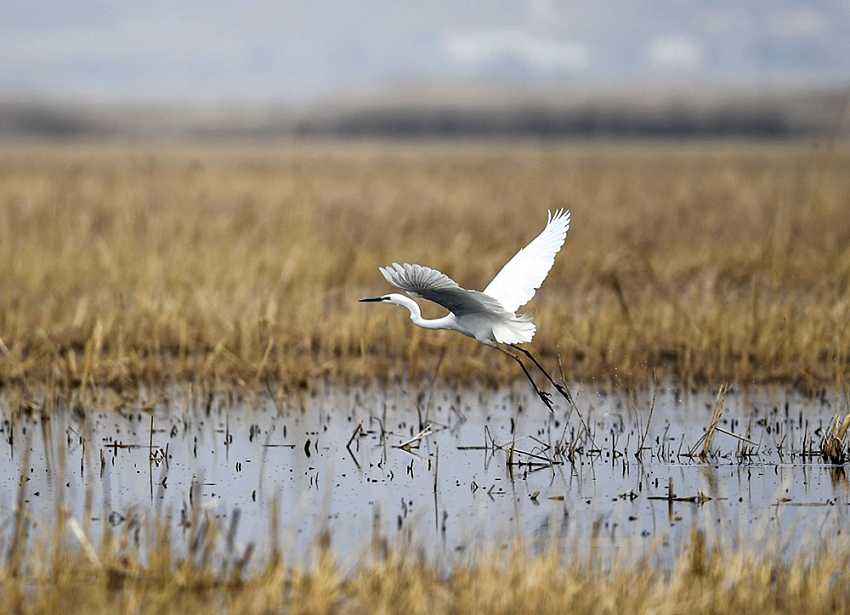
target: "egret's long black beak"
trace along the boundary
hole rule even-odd
[[[374,297],[372,298],[363,298],[358,301],[360,302],[381,302],[385,299],[382,297]]]

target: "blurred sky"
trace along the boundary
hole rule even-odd
[[[645,0],[562,2],[551,0],[520,0],[501,2],[408,2],[392,0],[328,2],[324,0],[239,2],[218,0],[142,1],[43,0],[39,2],[4,0],[0,22],[0,95],[32,94],[104,101],[171,101],[212,102],[265,101],[302,102],[340,92],[365,91],[414,83],[491,83],[524,86],[636,86],[644,84],[699,83],[756,87],[788,85],[846,85],[850,80],[850,0],[815,0],[811,1]]]

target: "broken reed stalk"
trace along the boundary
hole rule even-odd
[[[409,439],[393,448],[397,448],[406,450],[414,447],[418,448],[422,440],[433,433],[431,425],[427,425],[421,431]]]
[[[566,385],[567,380],[562,359],[560,353],[556,354],[562,383],[559,387],[553,380],[552,382],[555,387],[568,402],[570,408],[570,412],[575,411],[579,418],[587,436],[595,449],[599,448],[596,444],[592,433],[582,414],[576,405],[573,398]],[[569,414],[566,419],[569,420],[570,416]]]
[[[846,414],[843,418],[839,416],[834,417],[824,437],[821,442],[821,453],[824,458],[835,464],[842,464],[848,459],[845,450],[845,439],[850,428],[850,414]]]
[[[362,419],[357,425],[351,435],[351,436],[347,442],[346,447],[351,453],[351,445],[357,437],[362,431]]]
[[[726,435],[736,439],[747,444],[758,447],[758,443],[757,443],[752,440],[738,434],[729,431],[722,428],[718,426],[715,426],[715,431]]]
[[[644,431],[641,436],[641,440],[638,448],[634,455],[640,462],[645,445],[645,442],[650,428],[657,397],[657,386],[655,382],[655,371],[652,372],[653,378],[653,393],[649,413]]]
[[[725,406],[725,397],[728,389],[727,385],[722,384],[719,388],[712,415],[712,418],[707,429],[700,457],[703,460],[707,459],[710,453],[715,433],[720,423]]]
[[[429,424],[430,418],[430,411],[433,394],[433,389],[442,364],[446,354],[446,347],[443,346],[434,368],[429,378],[427,385],[427,400],[425,404],[425,417],[423,422],[420,404],[417,404],[417,410],[419,421],[419,429],[422,430]]]
[[[690,449],[688,456],[692,457],[695,456],[696,451],[702,444],[702,448],[698,456],[703,462],[709,457],[714,436],[720,422],[725,406],[725,398],[728,391],[728,385],[722,384],[718,389],[718,391],[713,409],[712,415],[705,432]]]

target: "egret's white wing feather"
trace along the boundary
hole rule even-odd
[[[395,287],[438,304],[446,308],[457,316],[474,313],[506,314],[504,310],[497,300],[481,292],[462,288],[453,280],[439,271],[421,265],[394,263],[390,266],[378,268],[387,281]]]
[[[554,215],[549,212],[547,225],[539,235],[509,260],[484,290],[485,294],[498,300],[505,310],[512,313],[531,300],[537,290],[542,284],[552,267],[556,255],[565,242],[566,234],[570,227],[571,215],[570,210],[557,210]]]

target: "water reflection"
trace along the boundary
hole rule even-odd
[[[0,473],[4,522],[7,529],[20,494],[34,526],[48,524],[60,504],[97,534],[115,527],[138,533],[150,515],[166,515],[175,533],[188,533],[200,513],[220,522],[237,553],[249,544],[267,542],[271,527],[279,527],[290,559],[306,558],[318,537],[326,536],[341,559],[360,555],[376,535],[415,544],[431,555],[449,561],[484,546],[507,545],[519,535],[541,550],[560,540],[571,547],[616,552],[628,543],[640,553],[671,556],[695,526],[706,530],[708,537],[730,541],[790,529],[790,544],[844,523],[850,494],[844,468],[825,464],[809,451],[812,434],[830,423],[835,405],[829,397],[814,401],[769,388],[730,393],[707,460],[689,454],[708,426],[715,403],[714,393],[684,393],[674,387],[659,388],[653,407],[651,393],[620,395],[580,387],[574,392],[591,434],[573,412],[551,416],[515,390],[437,388],[425,396],[416,386],[385,388],[328,388],[290,405],[262,394],[239,400],[230,395],[190,396],[177,389],[147,408],[129,402],[118,408],[82,407],[59,403],[44,413],[38,400],[25,413],[5,399],[2,430],[6,451]]]

